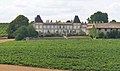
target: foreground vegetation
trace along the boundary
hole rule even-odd
[[[119,45],[120,40],[39,40],[37,41],[14,41],[12,42],[0,43],[0,63],[3,64],[24,65],[27,66],[41,67],[46,68],[63,69],[70,70],[87,71],[119,71],[120,69],[120,43]]]
[[[0,23],[0,36],[3,37],[7,37],[7,35],[8,35],[6,30],[7,30],[9,24],[7,23]]]

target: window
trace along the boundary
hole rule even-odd
[[[51,27],[52,28],[54,28],[53,24]]]
[[[47,27],[48,28],[50,28],[49,24]]]
[[[63,28],[65,28],[64,25]]]
[[[76,26],[74,26],[74,29],[76,29]]]
[[[102,28],[98,28],[99,32],[101,29]]]
[[[76,33],[76,30],[74,30],[73,33]]]
[[[118,28],[115,30],[118,31]]]
[[[70,29],[72,29],[72,26],[70,26]]]
[[[62,24],[61,27],[62,28],[63,28]]]
[[[44,28],[46,28],[46,25],[44,25]]]
[[[58,27],[61,28],[61,26]]]
[[[46,31],[48,30],[44,30],[44,33],[48,32]]]
[[[63,27],[66,28],[66,26]]]
[[[80,28],[80,26],[77,27]]]
[[[55,25],[55,28],[57,28],[57,25]]]
[[[67,29],[69,29],[69,26],[67,26]]]
[[[38,25],[36,25],[36,28],[38,28]]]
[[[49,29],[47,32],[48,33],[50,33]]]
[[[41,28],[42,28],[42,25],[38,26]]]
[[[40,33],[42,33],[41,29],[39,32]]]
[[[51,30],[52,33],[54,33],[54,30]]]
[[[107,31],[106,27],[105,30],[106,31]]]

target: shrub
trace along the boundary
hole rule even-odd
[[[110,38],[117,38],[118,34],[119,31],[115,30],[111,30],[110,32],[107,32],[107,37]]]
[[[29,36],[27,37],[37,37],[38,36],[38,32],[34,29],[33,25],[29,25],[28,28],[28,32]]]
[[[120,38],[120,31],[118,31],[117,39],[118,38]]]
[[[89,36],[92,38],[96,38],[97,32],[95,27],[94,25],[92,29],[90,29]]]
[[[28,31],[27,27],[23,26],[19,28],[17,29],[19,30],[15,31],[14,35],[16,40],[21,40],[27,37],[28,35]]]
[[[98,33],[98,38],[104,38],[105,36],[104,32],[100,31]]]
[[[86,33],[84,31],[80,30],[81,31],[77,34],[80,36],[86,36]]]
[[[16,40],[22,40],[27,37],[37,37],[38,36],[38,32],[36,31],[35,30],[32,25],[27,26],[29,27],[24,26],[20,27],[16,32],[15,30],[14,36]]]

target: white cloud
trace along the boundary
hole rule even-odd
[[[110,15],[109,18],[110,16],[110,20],[115,19],[115,20],[120,21],[120,16],[119,18],[120,12],[120,4],[116,2],[112,4],[107,8],[109,8],[108,11]]]
[[[79,15],[79,16],[82,21],[86,21],[87,18],[92,14],[97,11],[101,11],[106,12],[109,14],[110,19],[118,19],[116,20],[120,21],[120,18],[118,14],[119,14],[120,10],[119,11],[120,5],[119,6],[120,1],[118,0],[113,0],[115,1],[109,0],[68,0],[70,1],[66,0],[36,0],[32,1],[28,0],[1,0],[0,5],[0,22],[9,22],[17,16],[17,15],[22,14],[26,16],[31,20],[34,20],[34,17],[38,14],[42,15],[41,16],[44,21],[48,19],[59,20],[69,19],[73,19],[74,15]]]

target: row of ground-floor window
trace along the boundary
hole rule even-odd
[[[54,35],[58,35],[62,36],[65,35],[65,36],[72,35],[76,35],[80,34],[80,30],[37,30],[39,34],[39,36]]]

